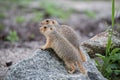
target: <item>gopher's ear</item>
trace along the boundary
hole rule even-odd
[[[54,29],[52,28],[51,26],[50,30]]]

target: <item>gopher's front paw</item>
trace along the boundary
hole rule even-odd
[[[74,70],[68,70],[68,73],[73,74]]]
[[[41,51],[42,50],[43,50],[47,49],[43,46],[40,46]]]

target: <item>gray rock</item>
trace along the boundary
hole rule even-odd
[[[101,33],[100,33],[92,38],[88,40],[81,43],[81,46],[86,50],[84,51],[88,51],[87,52],[90,56],[91,57],[95,57],[95,53],[99,53],[104,54],[105,52],[106,47],[108,38],[108,32],[106,31]],[[120,47],[120,34],[117,32],[113,32],[112,41],[113,48],[114,47]]]
[[[5,77],[5,80],[106,80],[97,69],[95,65],[86,53],[85,53],[87,57],[87,59],[88,61],[84,63],[84,65],[88,72],[88,75],[86,76],[81,73],[77,70],[74,74],[69,74],[66,69],[64,64],[63,61],[58,58],[56,54],[55,56],[54,50],[53,52],[50,48],[50,50],[47,50],[43,51],[38,49],[38,50],[35,51],[33,56],[30,57],[17,63],[13,65],[9,68],[7,73]]]

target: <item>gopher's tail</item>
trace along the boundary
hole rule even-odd
[[[81,72],[81,73],[86,74],[87,74],[86,71],[81,62],[77,61],[76,64],[78,65],[79,69]]]

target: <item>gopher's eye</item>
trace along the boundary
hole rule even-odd
[[[49,22],[49,20],[46,20],[46,22]]]
[[[53,24],[56,24],[54,23],[56,22],[52,21]]]
[[[49,29],[52,30],[52,28]]]
[[[44,26],[44,30],[45,29],[48,27]]]

